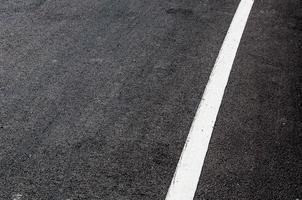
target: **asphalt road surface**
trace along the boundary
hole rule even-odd
[[[225,36],[240,0],[76,0],[0,0],[0,200],[156,200],[165,198],[198,106]],[[302,0],[255,0],[237,54],[216,122],[194,200],[226,199],[250,200],[302,200]]]

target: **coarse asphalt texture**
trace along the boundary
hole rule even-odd
[[[240,0],[191,0],[187,1],[173,0],[113,0],[0,0],[0,200],[151,200],[164,199],[167,192],[196,111],[222,43]],[[246,27],[233,67],[213,133],[195,198],[203,200],[220,199],[262,199],[291,200],[302,199],[302,2],[298,0],[256,0]]]

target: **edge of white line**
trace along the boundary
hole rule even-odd
[[[241,38],[247,22],[248,17],[253,5],[254,0],[241,0],[232,21],[217,58],[197,111],[190,130],[174,175],[165,200],[192,200],[194,197],[207,151],[210,140],[217,116],[228,80]]]

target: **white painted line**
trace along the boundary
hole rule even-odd
[[[167,195],[165,200],[193,200],[197,186],[204,161],[215,122],[228,80],[231,69],[248,17],[254,2],[254,0],[241,0],[228,31],[211,74],[196,114],[189,133],[179,161],[172,181]]]

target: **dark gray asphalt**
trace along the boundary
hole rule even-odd
[[[141,200],[164,199],[196,110],[222,42],[240,0],[205,0],[201,1],[159,0],[152,1],[142,0],[56,0],[0,0],[0,200],[12,199],[18,194],[22,195],[21,200],[80,200],[84,199]],[[302,198],[301,177],[301,150],[302,127],[301,118],[301,21],[302,7],[300,1],[260,0],[255,3],[230,79],[212,139],[200,184],[195,199],[289,199]]]
[[[257,200],[261,199],[290,200],[302,199],[302,56],[302,2],[298,0],[285,1],[281,0],[256,1],[247,25],[233,68],[213,134],[202,175],[195,199],[224,199]]]

